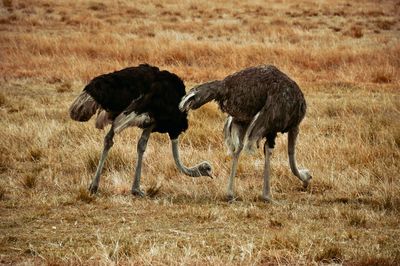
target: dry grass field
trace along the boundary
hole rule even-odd
[[[400,1],[285,0],[221,1],[168,0],[164,1],[1,0],[0,10],[0,264],[118,264],[149,265],[179,264],[196,265],[301,265],[332,263],[348,265],[399,265],[400,255]],[[93,76],[146,62],[176,73],[184,79],[187,89],[198,83],[221,78],[248,66],[272,63],[298,82],[306,97],[309,110],[302,124],[297,149],[298,164],[311,170],[313,178],[310,188],[303,192],[300,183],[288,168],[286,135],[279,135],[272,159],[272,196],[280,204],[267,204],[261,201],[263,158],[261,148],[258,154],[241,156],[236,186],[239,199],[231,204],[224,201],[230,164],[223,142],[222,130],[225,116],[213,102],[189,114],[190,129],[181,136],[181,157],[188,166],[207,159],[213,166],[216,179],[188,177],[176,171],[167,135],[152,134],[144,159],[142,185],[147,194],[146,198],[135,198],[130,194],[139,129],[129,129],[119,135],[107,161],[98,194],[93,197],[86,192],[99,158],[105,132],[94,129],[94,121],[80,123],[70,120],[68,106]]]

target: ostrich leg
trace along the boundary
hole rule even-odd
[[[224,128],[224,133],[225,143],[229,151],[232,156],[232,161],[231,170],[228,182],[227,191],[227,199],[230,203],[235,200],[234,191],[234,179],[236,175],[237,171],[238,162],[240,154],[244,147],[243,142],[244,137],[248,126],[247,124],[240,123],[236,121],[232,116],[229,116],[226,121]]]
[[[143,155],[146,149],[149,137],[153,127],[149,127],[149,128],[144,129],[138,142],[137,147],[138,159],[137,157],[136,167],[133,185],[132,186],[131,193],[134,195],[142,197],[144,196],[144,191],[143,193],[140,189],[141,171],[142,165]]]
[[[232,156],[232,163],[231,170],[228,182],[227,193],[227,200],[230,201],[230,202],[235,200],[234,191],[234,179],[236,175],[237,171],[238,162],[240,154],[242,150],[242,146],[241,144],[239,148]]]
[[[306,189],[312,177],[307,169],[298,170],[296,163],[295,156],[295,147],[296,141],[299,131],[298,127],[289,130],[288,135],[288,150],[289,162],[292,173],[300,179],[303,183],[303,187]]]
[[[263,186],[262,199],[268,202],[271,202],[270,189],[270,157],[272,153],[272,149],[269,148],[267,142],[265,142],[264,147],[265,160],[264,171],[263,175],[264,179]]]
[[[110,149],[113,145],[114,130],[113,125],[107,134],[104,139],[104,145],[100,160],[99,161],[95,175],[89,187],[89,190],[91,194],[95,194],[97,192],[100,180],[100,177],[104,164],[106,158]]]

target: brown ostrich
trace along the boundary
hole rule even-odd
[[[311,179],[311,175],[307,169],[299,170],[296,165],[295,154],[295,145],[299,130],[299,125],[306,113],[306,103],[302,92],[296,83],[274,66],[268,65],[247,68],[231,75],[222,80],[208,82],[195,87],[181,100],[179,107],[183,112],[192,109],[196,109],[208,102],[214,100],[218,103],[222,111],[229,114],[224,127],[225,142],[233,158],[227,193],[229,200],[234,200],[234,178],[236,173],[239,156],[242,150],[253,150],[259,143],[261,139],[266,138],[264,146],[265,161],[264,172],[264,180],[262,198],[266,201],[271,201],[270,188],[270,156],[274,147],[277,133],[288,133],[288,148],[289,162],[292,173],[303,182],[303,186],[307,187]]]
[[[111,128],[105,137],[103,151],[95,175],[89,188],[90,193],[96,193],[98,189],[102,168],[108,153],[113,144],[114,135],[129,127],[138,127],[144,129],[137,145],[138,158],[131,193],[143,197],[144,193],[140,190],[140,185],[142,161],[149,137],[152,132],[168,133],[172,143],[172,151],[175,162],[179,170],[187,175],[194,177],[203,176],[211,176],[212,168],[208,162],[203,162],[191,168],[185,167],[180,161],[178,149],[178,136],[188,128],[187,112],[181,112],[178,108],[179,101],[185,93],[185,87],[183,81],[176,75],[167,71],[161,71],[156,67],[145,64],[136,67],[132,67],[95,77],[84,89],[71,105],[70,110],[70,117],[77,121],[88,121],[97,111],[96,127],[101,128],[111,123]]]

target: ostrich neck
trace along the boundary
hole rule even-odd
[[[220,101],[219,100],[222,96],[224,94],[223,89],[223,82],[219,80],[215,80],[213,81],[207,82],[200,85],[197,88],[202,91],[204,95],[207,95],[203,101],[206,103],[212,100]]]
[[[178,139],[174,139],[170,141],[172,142],[172,148],[174,160],[180,172],[181,172],[189,176],[196,177],[202,176],[201,175],[201,174],[198,168],[199,168],[199,165],[189,168],[183,165],[180,159],[179,152],[178,143]]]

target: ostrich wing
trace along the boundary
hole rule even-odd
[[[139,106],[143,105],[143,103],[142,99],[144,98],[143,94],[138,97],[139,98],[134,99],[124,111],[123,113],[126,115],[127,115],[137,109]]]
[[[142,94],[138,97],[134,99],[124,111],[115,118],[114,123],[114,130],[117,134],[128,127],[137,126],[142,128],[146,128],[155,122],[153,118],[149,113],[145,111],[150,102],[154,94],[154,90],[153,90],[145,94]]]
[[[271,140],[269,144],[271,148],[274,146],[274,136],[279,132],[284,133],[297,126],[304,117],[306,105],[304,101],[300,99],[296,99],[295,97],[286,97],[283,93],[283,96],[279,94],[273,94],[268,96],[265,104],[259,112],[255,115],[248,128],[244,139],[246,149],[250,149],[254,147],[254,143],[258,142],[262,137],[267,137],[267,141]]]
[[[116,118],[113,122],[114,132],[117,134],[129,127],[133,127],[136,126],[142,128],[146,128],[150,126],[154,123],[154,119],[148,114],[150,113],[144,113],[138,114],[134,112],[130,112],[132,113],[126,114],[122,113],[116,117]]]

